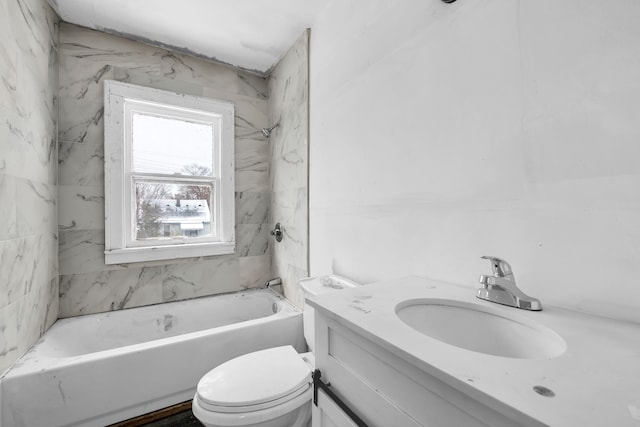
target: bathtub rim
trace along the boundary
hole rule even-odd
[[[278,304],[278,311],[270,315],[262,317],[167,337],[86,353],[62,356],[58,356],[46,352],[46,348],[40,349],[41,345],[45,343],[46,334],[57,322],[53,324],[33,346],[19,358],[0,376],[0,380],[7,378],[28,374],[40,369],[43,364],[49,369],[56,369],[75,364],[94,362],[101,359],[133,351],[146,351],[153,348],[174,343],[192,341],[213,334],[226,332],[261,323],[268,318],[283,318],[302,314],[302,310],[274,290],[265,288],[251,288],[244,290],[204,296],[137,307],[131,307],[123,310],[141,309],[182,303],[186,301],[202,300],[227,296],[244,293],[266,294],[274,298],[274,303]],[[97,316],[122,311],[118,310],[70,317],[57,320],[66,320],[80,321],[87,316]]]

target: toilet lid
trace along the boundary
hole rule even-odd
[[[283,401],[289,395],[297,396],[309,387],[311,370],[292,346],[283,346],[246,354],[233,359],[222,364],[207,373],[198,383],[197,392],[199,400],[213,410],[222,410],[257,405],[264,407],[266,403],[273,402],[274,405]]]

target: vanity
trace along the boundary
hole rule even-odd
[[[640,427],[640,325],[582,314],[578,312],[547,306],[539,312],[521,310],[478,299],[471,288],[418,277],[406,277],[306,299],[306,303],[315,308],[316,366],[326,387],[318,389],[313,411],[313,427],[338,427],[363,425],[384,427],[425,426],[432,427],[489,426],[493,427],[536,426],[573,427],[577,426]],[[345,407],[354,414],[345,413]]]

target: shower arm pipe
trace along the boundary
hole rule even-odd
[[[267,128],[262,128],[261,131],[264,136],[268,138],[269,137],[270,137],[272,131],[279,126],[279,122],[277,123],[271,127]]]

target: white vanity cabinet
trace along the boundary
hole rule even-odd
[[[640,374],[640,337],[638,324],[601,318],[550,306],[539,312],[520,310],[477,299],[473,289],[418,277],[407,277],[309,298],[306,303],[315,308],[315,357],[321,380],[318,403],[314,408],[314,427],[350,427],[355,424],[329,398],[334,393],[344,404],[345,411],[354,413],[369,427],[472,427],[479,426],[502,427],[563,427],[640,426],[640,394],[637,387]],[[507,334],[501,329],[490,329],[486,323],[478,323],[478,317],[440,318],[437,329],[444,331],[470,331],[457,346],[423,332],[421,322],[437,322],[432,318],[411,317],[412,327],[399,315],[413,302],[471,309],[496,317],[495,321],[514,322],[527,327],[528,333]],[[498,348],[523,348],[523,343],[532,344],[532,349],[545,351],[518,353],[491,353]],[[480,340],[489,346],[472,350],[464,345]],[[535,330],[544,335],[545,340],[534,340]],[[330,383],[325,395],[324,383]]]
[[[541,425],[531,422],[519,423],[519,414],[515,413],[509,418],[470,398],[459,391],[417,368],[409,361],[358,333],[343,324],[330,313],[319,307],[316,311],[316,368],[320,370],[322,379],[369,427],[414,427],[418,426],[437,427],[472,427],[476,426],[511,427],[522,425]],[[357,426],[325,392],[318,390],[317,406],[313,406],[313,427],[348,427]]]

